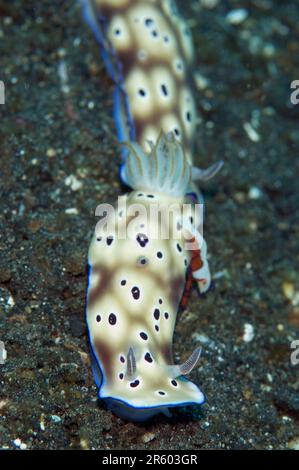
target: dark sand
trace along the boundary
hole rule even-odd
[[[195,407],[174,412],[172,420],[162,416],[144,425],[126,423],[109,412],[98,402],[89,362],[89,354],[84,316],[85,293],[87,281],[86,259],[89,242],[95,224],[94,209],[99,202],[112,202],[123,190],[117,176],[120,161],[112,113],[112,82],[105,72],[94,37],[83,21],[75,1],[0,1],[0,79],[6,83],[6,105],[0,107],[1,118],[0,283],[0,340],[5,342],[9,358],[0,368],[0,447],[12,449],[23,443],[29,449],[70,449],[81,448],[114,449],[284,449],[299,444],[299,366],[290,365],[291,341],[299,338],[299,233],[298,204],[299,107],[290,103],[290,82],[299,78],[299,9],[296,1],[250,0],[226,1],[211,9],[199,7],[200,1],[179,2],[186,17],[190,19],[197,51],[197,66],[208,82],[196,95],[202,121],[198,129],[197,163],[204,167],[224,157],[226,163],[222,172],[203,188],[206,200],[205,236],[209,246],[211,270],[216,277],[214,288],[202,299],[194,291],[187,311],[179,316],[174,341],[177,361],[185,359],[200,341],[204,351],[199,368],[190,375],[201,386],[209,401],[201,410]],[[248,9],[249,17],[237,27],[228,23],[224,16],[235,5]],[[63,92],[59,65],[63,60],[67,67],[69,94]],[[244,337],[245,323],[253,326],[253,339],[247,343]],[[257,130],[253,141],[243,127],[248,122]],[[75,186],[69,186],[71,175],[75,176]]]

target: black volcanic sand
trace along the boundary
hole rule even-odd
[[[1,448],[54,449],[282,449],[299,446],[299,367],[291,364],[291,342],[299,338],[299,229],[298,220],[299,134],[298,129],[299,107],[290,103],[290,82],[299,78],[299,9],[296,1],[246,0],[221,2],[209,9],[199,1],[191,1],[183,10],[193,30],[198,67],[201,74],[197,103],[201,118],[198,131],[196,163],[206,166],[222,158],[227,162],[220,174],[203,188],[206,201],[205,236],[209,246],[211,270],[216,277],[209,293],[200,299],[194,290],[187,310],[179,316],[174,338],[176,361],[183,361],[200,342],[204,350],[199,368],[190,375],[202,388],[209,400],[202,409],[192,407],[175,411],[171,419],[161,416],[144,425],[127,423],[107,411],[98,400],[90,368],[87,335],[84,318],[85,293],[87,282],[87,250],[96,220],[93,210],[101,202],[111,202],[123,191],[118,176],[120,159],[112,113],[113,82],[107,76],[92,33],[83,22],[77,2],[0,0],[0,79],[6,83],[6,105],[1,107],[0,308],[0,340],[5,342],[8,358],[0,368],[0,444]],[[230,24],[225,15],[235,6],[248,9],[248,18],[237,25]],[[69,76],[63,86],[63,63]]]

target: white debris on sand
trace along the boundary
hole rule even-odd
[[[57,424],[58,423],[60,423],[62,421],[60,417],[61,416],[55,415],[51,415],[51,421],[52,421]]]
[[[219,0],[201,0],[201,4],[204,8],[211,9],[215,8],[219,3]]]
[[[241,8],[239,9],[235,9],[230,11],[226,16],[226,21],[231,24],[234,25],[238,25],[245,21],[246,20],[248,16],[248,11],[245,9]]]
[[[248,136],[251,141],[256,143],[260,141],[260,136],[258,133],[249,122],[247,122],[243,124],[243,127]]]
[[[243,341],[247,343],[248,343],[252,341],[254,337],[254,328],[252,324],[246,323],[244,324],[244,328]]]
[[[20,440],[22,439],[16,438],[13,442],[14,445],[21,450],[25,450],[27,449],[27,445]]]
[[[260,199],[261,195],[262,197],[262,191],[258,188],[259,187],[253,186],[249,189],[248,195],[249,199],[254,200]]]
[[[79,213],[77,208],[69,208],[65,210],[65,213],[68,215],[78,215],[78,213]]]
[[[61,90],[63,94],[67,94],[70,92],[70,88],[68,84],[68,74],[66,62],[63,60],[61,60],[58,65],[58,75],[60,79],[61,85]]]
[[[76,191],[82,188],[82,182],[78,180],[76,176],[72,174],[65,178],[65,185],[70,187],[72,191]]]
[[[144,434],[141,439],[143,443],[148,443],[155,439],[156,435],[154,433],[148,432]]]
[[[8,401],[6,400],[0,400],[0,410],[4,409],[7,405],[8,403]]]
[[[51,158],[55,157],[57,153],[55,149],[53,148],[48,148],[46,152],[46,156],[49,158]]]
[[[13,307],[15,304],[15,302],[11,294],[10,294],[8,299],[7,302],[7,303],[9,307]]]
[[[198,342],[202,343],[203,344],[209,344],[211,341],[209,337],[204,334],[194,333],[193,332],[192,338]]]
[[[7,288],[1,287],[0,290],[0,305],[3,309],[6,312],[10,311],[14,306],[15,305],[15,301],[11,293]]]
[[[209,348],[213,350],[216,349],[216,346],[214,341],[206,335],[195,332],[195,333],[192,334],[192,338],[194,341],[209,347]]]
[[[209,80],[198,71],[196,71],[194,75],[194,77],[197,89],[201,91],[206,89],[207,88],[209,84]]]
[[[46,428],[45,427],[44,415],[42,414],[40,418],[40,421],[39,426],[41,431],[45,431]]]
[[[295,285],[292,282],[288,281],[284,281],[282,284],[282,290],[284,295],[291,303],[294,307],[297,307],[299,304],[299,291],[295,289]]]

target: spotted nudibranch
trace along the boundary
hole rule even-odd
[[[183,241],[189,239],[197,244],[196,268],[192,273],[202,293],[209,288],[210,278],[205,241],[195,228],[193,221],[196,217],[195,206],[188,215],[181,213],[188,194],[198,194],[193,182],[210,178],[219,170],[221,162],[205,170],[192,166],[192,155],[196,126],[196,112],[191,81],[193,58],[193,50],[190,30],[178,13],[173,0],[82,0],[84,14],[100,42],[107,69],[115,81],[115,114],[119,140],[127,142],[121,173],[122,181],[133,190],[123,197],[126,207],[126,213],[119,212],[109,233],[102,227],[95,232],[89,250],[89,283],[87,297],[87,321],[92,355],[93,371],[100,398],[105,400],[109,408],[120,416],[131,420],[142,421],[160,412],[168,413],[170,407],[204,403],[204,395],[197,386],[184,377],[197,365],[201,349],[197,347],[183,365],[174,365],[172,350],[172,339],[177,313],[184,290],[188,268],[194,256]],[[171,213],[172,222],[168,238],[149,236],[156,228],[157,222],[145,216],[134,220],[130,211],[136,204],[142,205],[148,215],[153,204],[175,208]],[[124,239],[117,237],[121,230],[131,225],[132,235]],[[107,214],[107,226],[114,215]]]

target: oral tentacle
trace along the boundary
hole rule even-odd
[[[202,349],[201,347],[197,347],[186,361],[186,362],[180,365],[168,366],[167,368],[167,372],[169,376],[173,379],[175,379],[180,376],[184,376],[189,374],[196,366],[199,360],[201,355]]]

